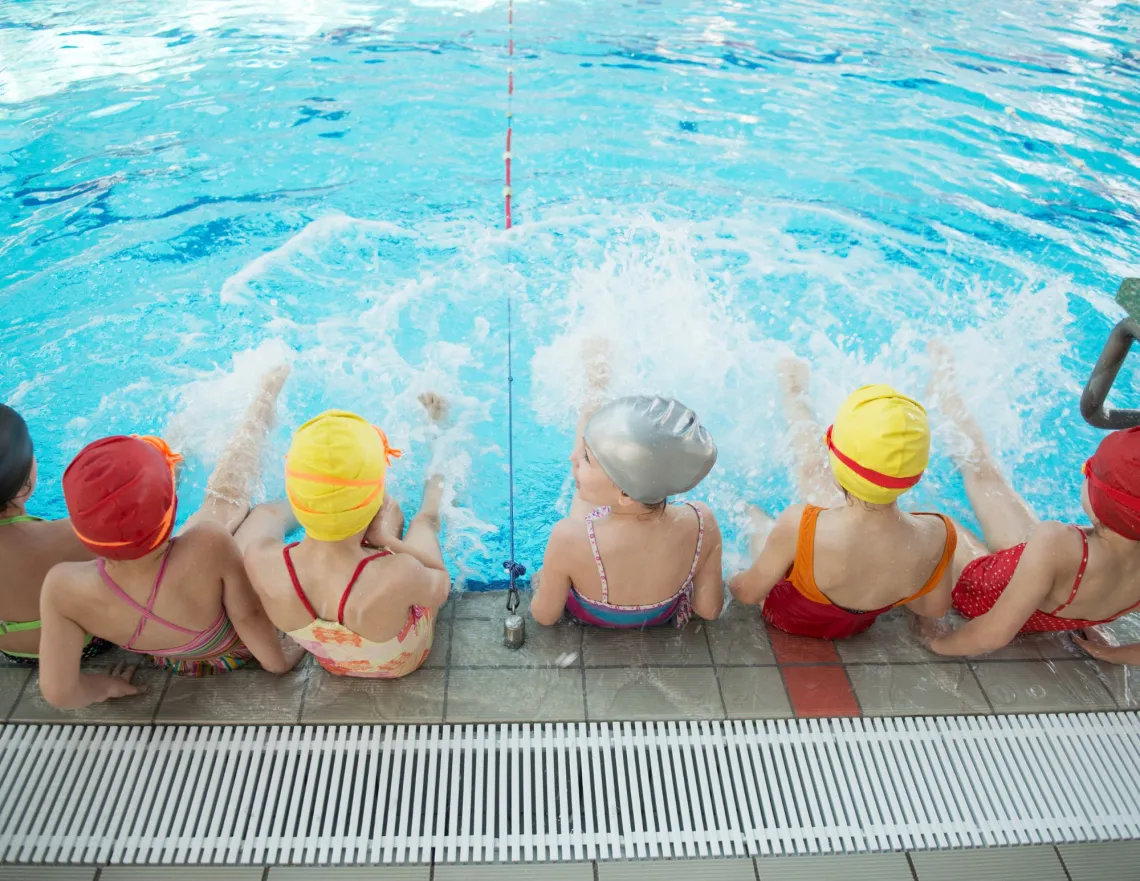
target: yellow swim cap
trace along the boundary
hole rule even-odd
[[[390,456],[400,457],[401,452],[390,448],[383,432],[356,414],[339,410],[330,410],[303,424],[294,435],[286,461],[286,492],[296,517],[311,538],[323,541],[339,541],[364,531],[383,504],[386,472]]]
[[[920,404],[885,384],[860,387],[843,403],[826,437],[832,471],[839,485],[856,498],[872,504],[889,504],[919,482],[929,459],[930,435],[926,412]]]

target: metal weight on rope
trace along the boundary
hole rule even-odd
[[[526,567],[514,561],[507,561],[502,564],[508,572],[510,577],[507,602],[507,615],[504,622],[503,645],[509,649],[519,649],[525,641],[525,622],[523,618],[517,611],[520,601],[516,579],[520,578],[526,574]]]

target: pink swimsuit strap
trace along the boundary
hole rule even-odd
[[[298,577],[289,551],[298,545],[298,541],[283,547],[283,557],[293,586],[298,597],[309,614],[316,620],[321,620],[321,616],[315,610],[305,594]],[[344,617],[345,607],[353,587],[362,573],[367,564],[376,559],[392,555],[391,551],[383,550],[362,559],[358,564],[343,593],[338,607],[337,622],[344,627]]]
[[[124,602],[140,613],[140,619],[132,637],[122,647],[128,650],[135,651],[134,645],[148,622],[152,621],[173,630],[190,635],[194,638],[183,646],[170,649],[156,650],[146,650],[144,653],[158,655],[173,655],[192,654],[200,644],[210,643],[216,632],[227,621],[224,607],[218,619],[205,630],[197,631],[171,622],[154,613],[153,609],[175,541],[171,540],[164,555],[145,606],[138,603],[107,573],[104,559],[100,558],[97,564],[98,570],[105,585]]]
[[[598,571],[602,589],[602,605],[609,605],[608,596],[608,581],[597,544],[594,526],[594,520],[609,515],[612,510],[608,507],[601,507],[591,512],[586,518],[586,529]],[[674,596],[690,591],[699,561],[703,543],[703,518],[699,507],[689,502],[685,502],[696,514],[698,522],[698,534],[695,552],[690,569],[685,581]],[[662,602],[667,603],[673,598]]]

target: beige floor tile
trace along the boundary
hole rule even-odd
[[[847,664],[864,663],[874,664],[919,662],[935,660],[939,657],[927,650],[920,640],[913,632],[911,622],[913,616],[905,610],[899,609],[881,616],[866,632],[848,639],[836,641],[836,647],[842,661]]]
[[[310,677],[300,720],[305,723],[437,723],[442,721],[446,678],[446,671],[437,669],[421,669],[400,679],[386,680],[336,676],[321,670],[314,671]]]
[[[302,867],[274,867],[269,870],[268,881],[430,881],[431,867],[427,865],[422,866],[381,866],[324,868]]]
[[[550,627],[541,626],[528,616],[525,620],[525,640],[521,648],[516,650],[507,648],[502,644],[503,624],[502,619],[480,619],[455,621],[452,642],[451,665],[453,669],[471,667],[510,667],[539,666],[568,668],[581,666],[583,627],[570,623],[560,623]]]
[[[1052,846],[1024,846],[1019,847],[933,852],[915,852],[910,855],[919,881],[1066,881],[1065,870]]]
[[[963,663],[942,664],[882,665],[849,665],[847,670],[863,714],[867,716],[933,714],[965,714],[988,713],[989,708],[984,695],[968,665]]]
[[[55,867],[16,865],[0,866],[0,881],[93,881],[96,873],[96,867]]]
[[[681,631],[670,625],[642,630],[623,630],[586,627],[583,633],[583,657],[586,667],[642,667],[662,665],[669,666],[709,666],[712,661],[705,629],[711,625],[699,620],[693,620]]]
[[[120,724],[125,723],[147,723],[151,721],[169,676],[168,672],[152,668],[140,668],[133,677],[133,682],[147,689],[142,694],[91,705],[80,710],[58,710],[49,705],[43,698],[39,690],[38,677],[33,674],[9,720],[15,722],[63,722]]]
[[[174,676],[158,709],[156,721],[165,723],[184,722],[230,724],[253,723],[285,723],[297,721],[306,678],[314,672],[307,664],[281,677],[252,666],[208,677],[197,678]]]
[[[264,874],[264,867],[203,867],[109,866],[101,870],[100,881],[261,881]]]
[[[625,668],[613,669],[586,669],[587,708],[590,721],[618,720],[723,719],[724,713],[714,670],[710,667],[674,668]]]
[[[713,661],[717,666],[743,666],[776,665],[776,660],[765,627],[758,615],[754,620],[739,618],[721,618],[705,625]]]
[[[752,859],[683,859],[679,860],[666,860],[602,862],[598,863],[598,881],[669,881],[756,881]]]
[[[1019,635],[1008,645],[985,656],[984,660],[1070,660],[1083,658],[1083,653],[1079,652],[1066,634],[1045,633]]]
[[[1086,663],[1096,668],[1101,679],[1120,708],[1127,709],[1140,709],[1140,667],[1114,664],[1098,661],[1087,661]]]
[[[1071,881],[1135,881],[1140,875],[1140,841],[1123,841],[1086,844],[1060,845],[1058,849]]]
[[[504,865],[436,865],[434,877],[435,881],[533,881],[593,881],[593,866],[589,863],[556,864]]]
[[[520,722],[545,721],[585,721],[582,687],[582,672],[577,669],[520,668],[515,670],[487,669],[454,669],[450,671],[447,689],[446,718],[447,723],[516,721]]]
[[[1098,679],[1096,665],[1082,661],[1017,661],[1001,662],[978,662],[973,667],[996,713],[1053,712],[1114,709],[1116,705],[1106,688]]]
[[[756,859],[759,881],[912,881],[913,877],[905,854],[897,853],[810,857],[760,857]],[[960,881],[973,881],[965,878]]]
[[[741,667],[718,668],[717,673],[728,719],[789,718],[794,716],[779,669],[774,667],[742,668]]]
[[[15,706],[25,686],[33,674],[29,668],[13,667],[0,667],[0,720],[5,719]]]
[[[431,652],[427,660],[423,665],[423,669],[444,669],[447,665],[451,646],[452,624],[445,620],[436,622]]]
[[[497,590],[495,591],[467,591],[454,594],[450,602],[455,604],[455,619],[493,619],[501,621],[506,617],[507,590]],[[526,591],[521,591],[519,613],[526,617],[529,609],[530,594]]]

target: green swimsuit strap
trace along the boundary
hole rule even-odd
[[[21,514],[6,518],[0,518],[0,526],[4,526],[12,524],[27,522],[41,522],[42,518],[37,517],[25,514]]]

